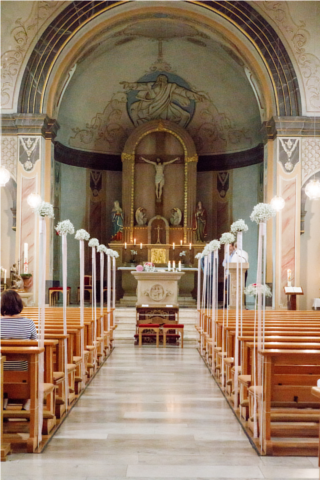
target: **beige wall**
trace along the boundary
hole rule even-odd
[[[13,216],[10,208],[12,208],[16,190],[13,186],[12,178],[9,183],[5,187],[0,188],[1,194],[1,207],[0,205],[1,213],[1,253],[0,262],[1,266],[7,270],[7,276],[9,276],[10,267],[15,263],[15,250],[16,232],[12,230],[12,222]]]
[[[320,201],[318,201],[307,199],[306,204],[307,213],[305,217],[305,232],[301,237],[301,285],[304,291],[304,296],[301,297],[300,302],[300,309],[311,309],[314,298],[320,297],[320,231]]]

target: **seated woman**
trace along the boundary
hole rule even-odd
[[[0,325],[1,339],[37,340],[37,333],[35,325],[33,321],[20,315],[20,314],[23,309],[23,304],[21,298],[15,290],[7,290],[2,293],[1,298],[1,312],[2,318],[0,318]],[[6,361],[4,364],[4,371],[28,371],[28,361]],[[27,400],[23,406],[23,409],[27,410],[29,406],[29,400]],[[6,407],[9,399],[4,399],[4,410]]]

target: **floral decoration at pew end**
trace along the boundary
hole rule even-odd
[[[235,235],[234,237],[233,233],[228,232],[221,234],[220,243],[223,244],[233,244],[231,243],[235,242]]]
[[[117,251],[113,250],[111,250],[112,254],[110,255],[115,258],[119,258],[119,253]]]
[[[202,258],[202,253],[199,252],[199,253],[195,255],[195,259],[197,259],[198,260]]]
[[[108,250],[106,246],[102,244],[100,244],[97,248],[97,252],[99,252],[103,253],[108,254]]]
[[[38,214],[39,216],[43,217],[54,218],[54,212],[52,204],[48,203],[48,202],[43,201],[33,209],[33,212]]]
[[[248,231],[248,227],[244,220],[242,219],[240,219],[236,221],[231,225],[231,231],[234,235],[235,234],[239,232],[244,232]]]
[[[99,246],[99,242],[98,239],[94,238],[91,238],[88,245],[93,248],[93,247],[97,247]]]
[[[209,252],[216,251],[220,249],[221,245],[219,240],[213,240],[209,243],[208,248]]]
[[[75,235],[75,239],[81,241],[79,240],[83,240],[88,241],[90,239],[90,235],[87,231],[83,229],[78,229]]]
[[[255,282],[255,284],[251,284],[247,286],[244,290],[244,292],[246,295],[253,296],[257,296],[259,292],[260,293],[265,295],[265,297],[272,297],[272,293],[270,288],[268,285],[262,284],[258,284],[258,286]]]
[[[257,224],[266,222],[271,218],[276,216],[276,211],[270,204],[262,203],[258,203],[254,208],[250,216],[250,218],[252,222],[256,222]]]
[[[55,228],[56,231],[59,236],[70,234],[74,234],[74,227],[70,220],[65,220],[60,222],[59,222]]]

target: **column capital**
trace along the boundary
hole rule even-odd
[[[265,144],[269,140],[278,137],[276,136],[293,137],[300,137],[320,136],[320,117],[309,116],[311,117],[303,116],[273,116],[270,120],[263,123],[261,130],[263,141]]]
[[[45,114],[30,114],[15,113],[11,114],[1,114],[1,121],[2,122],[1,131],[2,135],[40,135],[47,139],[54,140],[60,127],[56,119],[51,119]]]

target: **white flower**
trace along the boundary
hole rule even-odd
[[[74,227],[70,220],[67,220],[59,222],[55,228],[59,236],[70,234],[73,234],[74,232]]]
[[[178,255],[182,257],[185,256],[186,256],[186,251],[183,251]]]
[[[79,240],[83,240],[88,241],[90,239],[90,235],[87,231],[83,229],[78,229],[75,235],[75,239]]]
[[[250,216],[251,221],[255,222],[258,224],[262,222],[267,222],[268,220],[276,215],[276,211],[275,210],[271,205],[263,203],[258,203],[254,208]]]
[[[219,249],[220,249],[221,245],[220,246],[220,241],[216,240],[212,240],[209,244],[209,250],[210,252],[215,251]]]
[[[201,253],[197,253],[199,254],[195,255],[195,259],[197,259],[197,260],[202,258],[202,254]]]
[[[97,252],[102,252],[106,254],[107,254],[107,250],[108,250],[106,246],[102,244],[100,244],[97,249]]]
[[[97,247],[99,246],[99,242],[98,239],[94,238],[91,238],[88,245],[90,246],[88,247]]]
[[[113,250],[112,249],[113,255],[111,255],[115,258],[119,258],[119,253],[117,251]]]
[[[54,213],[52,204],[42,201],[33,211],[42,217],[54,218]]]
[[[132,256],[137,255],[137,251],[133,250],[130,250]]]
[[[231,225],[231,232],[235,234],[239,232],[244,232],[248,231],[248,227],[244,220],[242,219],[240,219],[236,221]]]
[[[232,233],[226,232],[227,233],[223,233],[220,239],[220,243],[223,244],[233,244],[231,243],[235,242],[235,237]]]
[[[250,296],[254,296],[258,295],[259,292],[261,292],[261,294],[265,294],[265,297],[272,297],[272,293],[269,286],[267,285],[263,285],[251,284],[245,288],[244,291],[245,294]]]

